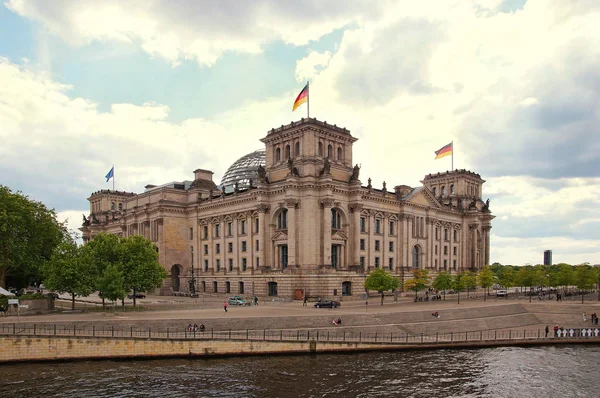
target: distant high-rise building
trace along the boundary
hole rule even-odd
[[[544,253],[544,260],[543,264],[546,265],[552,265],[552,250],[545,250]]]

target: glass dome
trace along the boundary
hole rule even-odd
[[[227,192],[232,191],[235,184],[237,181],[239,189],[249,188],[249,180],[252,179],[254,184],[256,184],[258,177],[258,168],[261,164],[264,168],[266,164],[266,153],[264,149],[260,149],[246,155],[235,161],[226,171],[221,181],[221,186],[224,186]]]

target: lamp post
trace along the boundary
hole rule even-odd
[[[189,283],[189,287],[190,297],[197,297],[196,290],[196,282],[194,269],[193,264],[190,270],[190,271],[190,273],[191,277],[188,283]]]

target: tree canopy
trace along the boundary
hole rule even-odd
[[[429,275],[429,271],[424,269],[416,269],[412,272],[414,277],[405,281],[405,287],[409,290],[415,291],[415,301],[417,300],[417,296],[419,291],[426,289],[429,285],[430,280]]]
[[[438,274],[433,281],[432,285],[435,289],[439,290],[443,290],[444,301],[445,299],[446,290],[448,290],[452,288],[452,277],[448,272],[444,271]]]
[[[0,287],[6,287],[7,280],[17,288],[24,287],[32,283],[41,281],[41,268],[50,258],[54,250],[67,234],[65,225],[57,221],[55,212],[46,208],[43,203],[32,200],[20,192],[13,192],[7,187],[0,185]]]
[[[386,272],[381,268],[376,268],[369,274],[364,283],[364,287],[368,290],[374,290],[381,293],[381,305],[383,305],[384,297],[383,293],[386,291],[395,290],[399,287],[400,284],[399,279]]]

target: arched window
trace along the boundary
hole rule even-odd
[[[456,185],[452,184],[450,186],[450,192],[451,196],[453,194],[455,194],[455,186]]]
[[[435,186],[432,191],[434,196],[437,196],[437,189]]]
[[[286,145],[285,150],[285,155],[286,159],[289,159],[291,156],[290,149],[290,145]]]
[[[413,268],[419,268],[420,254],[420,250],[419,246],[415,245],[412,250],[412,258]]]
[[[340,161],[342,160],[342,148],[340,147],[338,147],[337,152],[337,160]]]
[[[277,219],[277,229],[287,229],[287,216],[288,210],[286,209],[282,209],[279,213]]]
[[[333,149],[332,145],[328,145],[328,149],[327,156],[328,158],[332,158],[333,153]]]
[[[300,155],[300,144],[301,143],[297,142],[296,141],[295,146],[294,154],[296,157]]]
[[[110,209],[111,210],[115,210],[115,202],[111,202]]]
[[[277,148],[276,151],[276,161],[278,161],[278,163],[281,159],[281,152],[280,148]]]
[[[441,188],[441,194],[442,196],[446,196],[446,188],[447,187],[443,186]]]
[[[318,144],[318,156],[323,156],[323,144],[324,143],[320,142]]]
[[[336,209],[331,209],[331,228],[334,229],[342,229],[342,222],[341,213]]]
[[[119,203],[118,206],[118,210],[121,211],[122,211],[123,207],[122,203]]]

